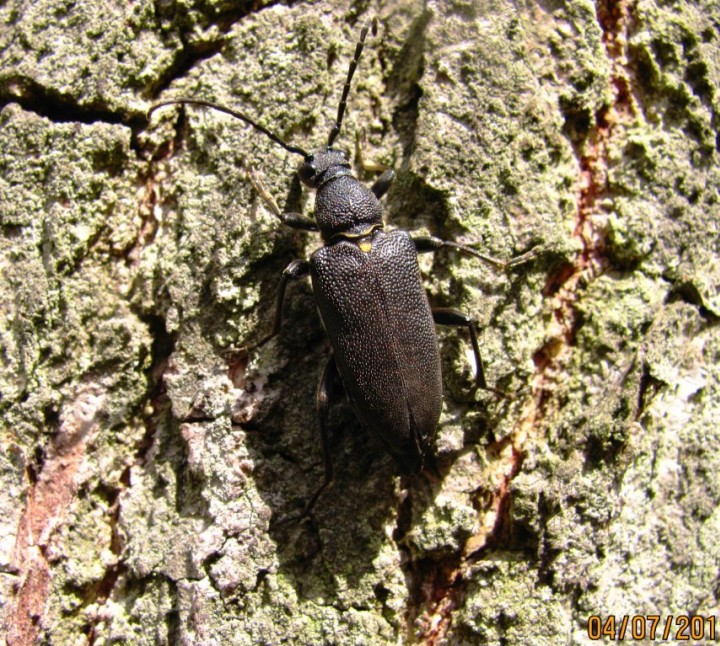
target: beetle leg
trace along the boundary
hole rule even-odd
[[[480,352],[475,320],[457,310],[449,308],[436,308],[432,310],[433,319],[437,324],[458,327],[464,327],[468,329],[475,358],[477,367],[476,380],[476,387],[492,392],[500,396],[505,397],[506,393],[487,385],[481,356]]]
[[[483,254],[470,247],[449,241],[446,241],[433,236],[420,236],[412,238],[419,253],[426,252],[434,252],[444,248],[449,248],[470,255],[483,261],[498,271],[504,271],[510,268],[524,263],[532,259],[537,255],[534,249],[531,250],[507,261],[502,261]]]
[[[387,192],[395,178],[395,174],[393,170],[389,169],[384,172],[372,185],[371,190],[379,200]]]
[[[282,212],[278,205],[262,183],[251,165],[248,162],[245,166],[250,180],[261,199],[265,202],[273,213],[282,223],[295,229],[310,231],[318,231],[317,223],[312,219],[300,213],[288,212]]]
[[[288,516],[276,522],[275,525],[283,525],[310,517],[312,511],[320,496],[332,483],[334,479],[334,471],[331,458],[327,425],[328,414],[335,389],[339,382],[339,376],[333,353],[331,353],[328,359],[318,386],[316,397],[316,407],[321,435],[325,473],[323,484],[315,492],[301,513]]]
[[[356,130],[355,145],[355,157],[356,163],[364,172],[371,173],[377,173],[385,170],[387,167],[379,163],[365,159],[363,152],[364,148],[367,144],[366,133],[364,128],[360,128]]]
[[[289,281],[296,281],[309,275],[310,271],[310,265],[308,261],[304,260],[293,260],[284,270],[281,276],[273,325],[271,332],[256,343],[248,348],[248,350],[256,349],[264,345],[278,334],[281,328],[282,320],[282,312],[284,303],[286,288]]]
[[[316,406],[321,436],[325,472],[324,481],[307,504],[303,515],[309,515],[321,494],[331,485],[334,479],[334,472],[331,458],[327,422],[330,405],[335,388],[339,381],[337,367],[332,352],[329,357],[318,386],[316,398]]]

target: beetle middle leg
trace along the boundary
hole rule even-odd
[[[501,397],[507,397],[505,393],[495,388],[488,386],[486,381],[483,363],[481,357],[475,320],[459,311],[451,308],[434,308],[432,311],[433,318],[436,324],[458,327],[466,327],[469,333],[477,368],[476,369],[476,387],[485,390],[492,392]]]
[[[278,289],[278,293],[274,320],[271,332],[264,337],[258,342],[250,346],[248,349],[256,349],[264,345],[278,334],[281,328],[282,322],[282,313],[284,304],[286,289],[288,282],[298,280],[308,276],[310,272],[310,262],[298,259],[291,262],[283,271]]]
[[[512,267],[519,265],[532,259],[536,256],[536,250],[532,249],[529,251],[507,261],[503,261],[483,254],[470,247],[449,241],[446,241],[433,236],[420,236],[412,238],[418,253],[427,252],[434,252],[446,248],[470,255],[481,260],[495,269],[499,271],[504,271]]]

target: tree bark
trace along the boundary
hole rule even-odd
[[[624,0],[503,2],[483,0],[284,4],[10,0],[0,7],[0,236],[3,372],[0,378],[0,600],[7,644],[70,644],[524,644],[591,643],[595,630],[625,630],[624,639],[677,638],[683,615],[699,617],[689,627],[709,641],[718,615],[720,544],[720,411],[719,108],[720,9],[715,1]],[[446,396],[433,456],[420,476],[400,479],[395,465],[341,401],[330,415],[336,481],[308,520],[286,523],[310,498],[324,476],[313,400],[329,347],[306,282],[289,286],[281,335],[257,351],[243,350],[270,330],[280,272],[294,258],[308,258],[319,239],[282,228],[248,180],[249,164],[282,207],[312,213],[312,196],[301,195],[294,170],[299,159],[243,123],[207,109],[166,107],[145,118],[157,100],[183,96],[211,100],[243,111],[287,141],[311,150],[325,145],[361,25],[376,14],[380,22],[360,61],[337,145],[352,152],[360,180],[370,183],[386,167],[398,173],[384,204],[387,225],[470,245],[503,260],[534,250],[529,260],[503,273],[449,252],[420,259],[431,301],[478,317],[487,380],[509,396],[473,390],[475,367],[464,335],[440,329]]]

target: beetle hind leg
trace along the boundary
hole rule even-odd
[[[299,514],[293,514],[272,523],[275,527],[294,522],[298,522],[311,517],[312,512],[319,498],[332,484],[334,480],[334,471],[330,451],[327,421],[335,390],[340,382],[336,364],[334,358],[334,354],[331,353],[328,359],[318,386],[316,398],[316,407],[320,429],[325,473],[323,482]]]
[[[332,485],[334,478],[334,472],[330,450],[328,429],[327,424],[329,411],[335,391],[339,383],[339,376],[334,356],[331,352],[327,362],[317,389],[316,406],[321,437],[325,473],[323,482],[313,495],[304,510],[303,516],[310,515],[318,499],[325,490]]]

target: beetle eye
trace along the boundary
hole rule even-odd
[[[298,175],[302,182],[308,184],[316,174],[316,170],[313,164],[313,159],[311,155],[303,162],[298,169]]]

